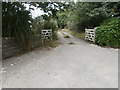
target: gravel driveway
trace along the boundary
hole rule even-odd
[[[57,47],[50,50],[45,49],[41,49],[39,48],[20,56],[13,57],[3,60],[3,88],[117,88],[118,86],[118,51],[117,49],[107,48],[102,48],[92,44],[89,44],[82,40],[76,38],[70,35],[70,38],[64,38],[62,33],[58,31],[60,45]],[[71,42],[75,44],[67,44]]]

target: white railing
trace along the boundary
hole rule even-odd
[[[85,40],[86,40],[90,41],[95,42],[95,32],[96,28],[92,29],[85,29]]]
[[[52,29],[45,29],[47,30],[42,30],[41,32],[42,36],[42,40],[52,40]]]

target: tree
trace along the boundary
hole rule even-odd
[[[26,10],[25,9],[24,5],[22,3],[16,2],[3,2],[2,5],[2,27],[3,31],[2,33],[2,37],[14,37],[17,42],[23,47],[25,48],[23,49],[29,49],[30,47],[30,42],[32,34],[31,28],[30,27],[31,23],[31,19],[30,12]]]
[[[58,12],[57,14],[58,20],[57,18],[58,27],[63,29],[64,28],[67,26],[67,22],[66,18],[67,20],[67,15],[66,14],[68,13],[62,12]]]
[[[36,17],[34,20],[33,18],[32,26],[32,30],[34,33],[35,34],[41,34],[41,30],[43,26],[43,22],[45,21],[42,16],[40,16]]]
[[[81,32],[79,31],[84,31],[85,28],[93,28],[99,25],[100,25],[101,22],[104,22],[102,21],[108,17],[108,16],[104,10],[101,9],[103,9],[102,7],[102,3],[100,2],[78,2],[72,6],[74,6],[75,7],[70,7],[68,17],[69,18],[68,21],[68,28],[72,30],[75,30]]]
[[[39,8],[45,12],[45,16],[44,14],[43,16],[48,19],[48,17],[52,18],[57,19],[57,12],[67,11],[66,10],[68,9],[69,3],[67,2],[30,2],[29,4],[30,6],[34,6]]]
[[[120,9],[119,11],[120,6],[120,2],[78,2],[76,3],[70,3],[66,6],[68,6],[66,12],[65,10],[61,12],[59,10],[58,16],[58,20],[59,24],[61,24],[63,26],[67,24],[68,29],[73,30],[80,31],[78,32],[83,31],[84,31],[85,28],[93,28],[100,25],[105,19],[113,17],[119,17],[120,15]]]
[[[107,14],[108,12],[109,16],[114,17],[120,17],[120,2],[103,2],[105,3],[101,3],[103,4],[102,9],[103,7],[106,12]]]

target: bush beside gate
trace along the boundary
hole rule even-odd
[[[97,27],[96,32],[95,40],[96,44],[100,45],[101,46],[117,47],[120,47],[120,33],[119,22],[119,18],[112,18],[107,20],[106,20],[100,25],[102,26]]]
[[[85,29],[85,40],[88,40],[94,42],[98,45],[102,46],[115,47],[120,47],[120,33],[119,22],[119,18],[111,18],[106,20],[101,24],[102,25],[93,29]]]

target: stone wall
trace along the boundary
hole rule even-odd
[[[23,50],[15,40],[14,38],[2,38],[2,56],[3,60],[5,58],[7,58],[20,53],[24,51]],[[40,46],[41,44],[41,36],[39,35],[35,35],[37,36],[34,36],[31,42],[32,42],[32,48],[35,48]]]

